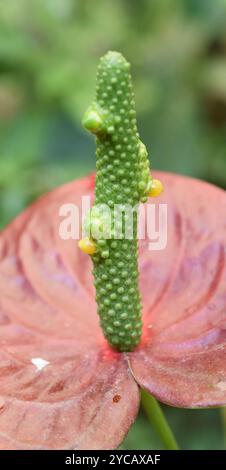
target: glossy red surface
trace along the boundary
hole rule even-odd
[[[226,192],[205,183],[187,178],[163,173],[153,173],[164,182],[165,192],[154,204],[168,203],[168,244],[164,251],[148,251],[148,239],[140,241],[140,281],[143,303],[143,335],[141,345],[131,354],[121,354],[111,350],[104,339],[98,323],[92,278],[90,258],[78,249],[76,240],[63,241],[59,235],[59,207],[66,202],[81,205],[81,196],[93,195],[94,175],[61,187],[42,198],[29,208],[1,233],[0,244],[0,449],[74,448],[79,449],[110,449],[118,446],[134,421],[139,407],[139,384],[161,400],[173,406],[188,407],[213,406],[226,404],[226,270],[225,266],[226,244]]]

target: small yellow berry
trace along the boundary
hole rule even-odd
[[[89,107],[85,114],[83,118],[83,124],[86,129],[95,134],[99,132],[101,130],[102,126],[102,118],[95,108],[94,110],[91,105],[91,107]]]
[[[164,189],[163,185],[161,181],[157,179],[153,179],[152,181],[151,188],[148,194],[149,197],[156,197],[160,195],[163,191]]]
[[[78,244],[79,248],[85,253],[91,255],[95,253],[97,248],[95,242],[90,239],[87,237],[82,239],[78,242]]]

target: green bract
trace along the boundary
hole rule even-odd
[[[137,130],[135,107],[130,71],[130,65],[119,52],[108,52],[100,61],[97,77],[96,98],[85,114],[83,120],[84,127],[96,135],[97,152],[95,202],[85,224],[86,235],[96,243],[96,250],[92,257],[94,267],[93,271],[95,280],[96,296],[100,321],[105,337],[112,346],[121,351],[132,351],[139,343],[142,329],[140,296],[138,285],[137,248],[137,209],[139,202],[146,202],[151,186],[149,163],[146,148],[139,138]]]

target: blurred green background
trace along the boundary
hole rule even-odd
[[[140,133],[150,152],[154,168],[190,175],[208,180],[226,188],[226,0],[40,0],[0,0],[0,228],[4,227],[12,218],[40,194],[58,185],[87,173],[95,168],[94,141],[81,127],[81,117],[94,95],[96,69],[99,57],[109,49],[119,50],[131,61]],[[179,438],[180,445],[187,449],[223,448],[223,436],[222,421],[219,410],[187,411],[164,407],[171,424]],[[122,446],[126,449],[148,449],[161,447],[142,412]]]

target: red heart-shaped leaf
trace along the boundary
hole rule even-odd
[[[135,380],[165,402],[179,406],[206,406],[226,403],[226,350],[225,331],[226,321],[225,226],[226,200],[224,192],[210,185],[190,179],[166,174],[159,174],[166,187],[165,195],[157,201],[168,205],[168,244],[164,251],[148,251],[148,239],[140,242],[141,287],[144,309],[144,330],[141,345],[130,355],[115,353],[109,348],[104,339],[98,323],[89,257],[79,251],[76,240],[62,240],[59,235],[59,207],[66,202],[81,206],[82,195],[93,195],[94,183],[93,176],[64,186],[45,196],[23,213],[0,236],[0,391],[0,447],[17,449],[32,448],[73,448],[86,449],[115,448],[121,441],[136,416],[139,403],[139,391]]]

